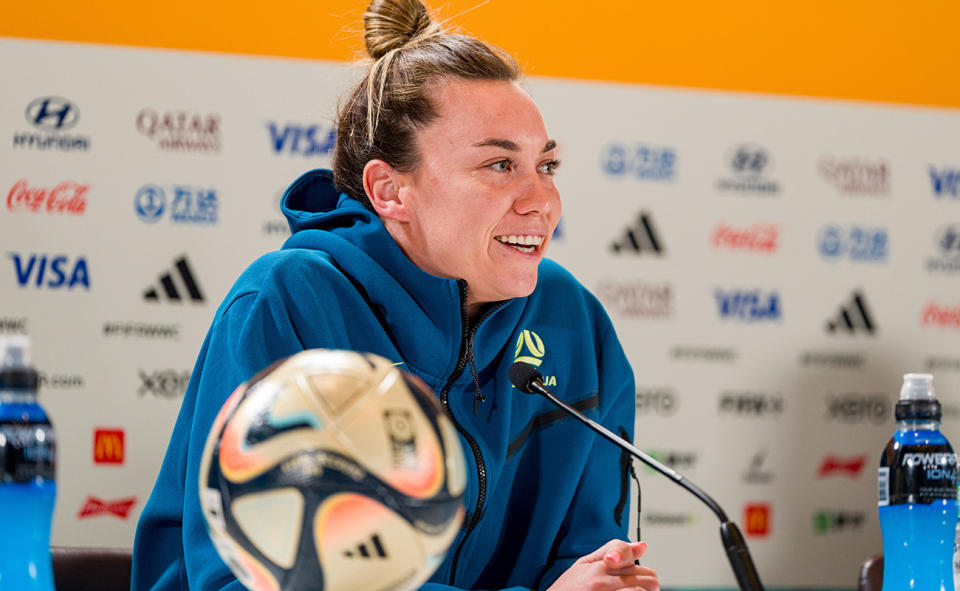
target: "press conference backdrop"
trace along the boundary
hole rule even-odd
[[[882,548],[876,510],[876,462],[894,426],[893,407],[903,372],[932,372],[944,409],[944,430],[960,443],[960,119],[952,110],[533,78],[526,83],[562,149],[563,218],[549,254],[569,268],[606,306],[636,372],[636,443],[710,491],[742,525],[765,583],[772,588],[853,588],[860,561]],[[30,334],[42,380],[41,400],[51,414],[60,442],[54,544],[127,546],[156,475],[198,350],[219,302],[242,269],[259,254],[278,248],[289,233],[278,206],[282,191],[300,172],[329,165],[335,101],[358,71],[340,63],[0,39],[0,163],[2,259],[0,263],[0,334]],[[712,515],[665,480],[641,468],[643,537],[651,546],[645,562],[656,567],[666,586],[696,588],[733,586]],[[526,326],[519,351],[543,359],[578,342],[540,341],[536,326]],[[564,384],[547,374],[548,385],[562,393]]]

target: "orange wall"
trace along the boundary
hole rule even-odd
[[[765,0],[659,0],[581,1],[565,0],[452,0],[434,3],[442,17],[452,17],[462,29],[508,49],[534,75],[927,105],[960,108],[960,76],[956,75],[958,51],[955,28],[960,19],[960,3],[953,0],[896,1],[888,0],[814,0],[783,2]],[[113,0],[74,2],[38,0],[31,2],[4,2],[0,12],[0,36],[349,61],[361,50],[359,35],[365,0],[292,0],[273,2],[206,0],[171,0],[151,5]]]

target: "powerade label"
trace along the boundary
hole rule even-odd
[[[882,454],[878,476],[878,501],[879,506],[906,504],[928,504],[940,500],[957,500],[957,457],[948,443],[903,445],[891,440]]]
[[[44,423],[2,422],[0,426],[0,482],[28,482],[38,478],[53,480],[55,476],[55,436],[50,424]]]

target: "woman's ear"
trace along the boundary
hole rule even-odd
[[[400,175],[392,166],[382,160],[376,159],[367,162],[363,171],[363,185],[367,196],[378,215],[384,218],[402,222],[408,221],[408,214],[405,208],[405,202],[401,199],[400,182]]]

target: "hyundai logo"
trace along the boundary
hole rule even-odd
[[[65,131],[73,127],[79,121],[79,109],[71,102],[65,99],[57,97],[42,97],[34,100],[26,108],[26,118],[28,122],[39,128],[50,131]]]

